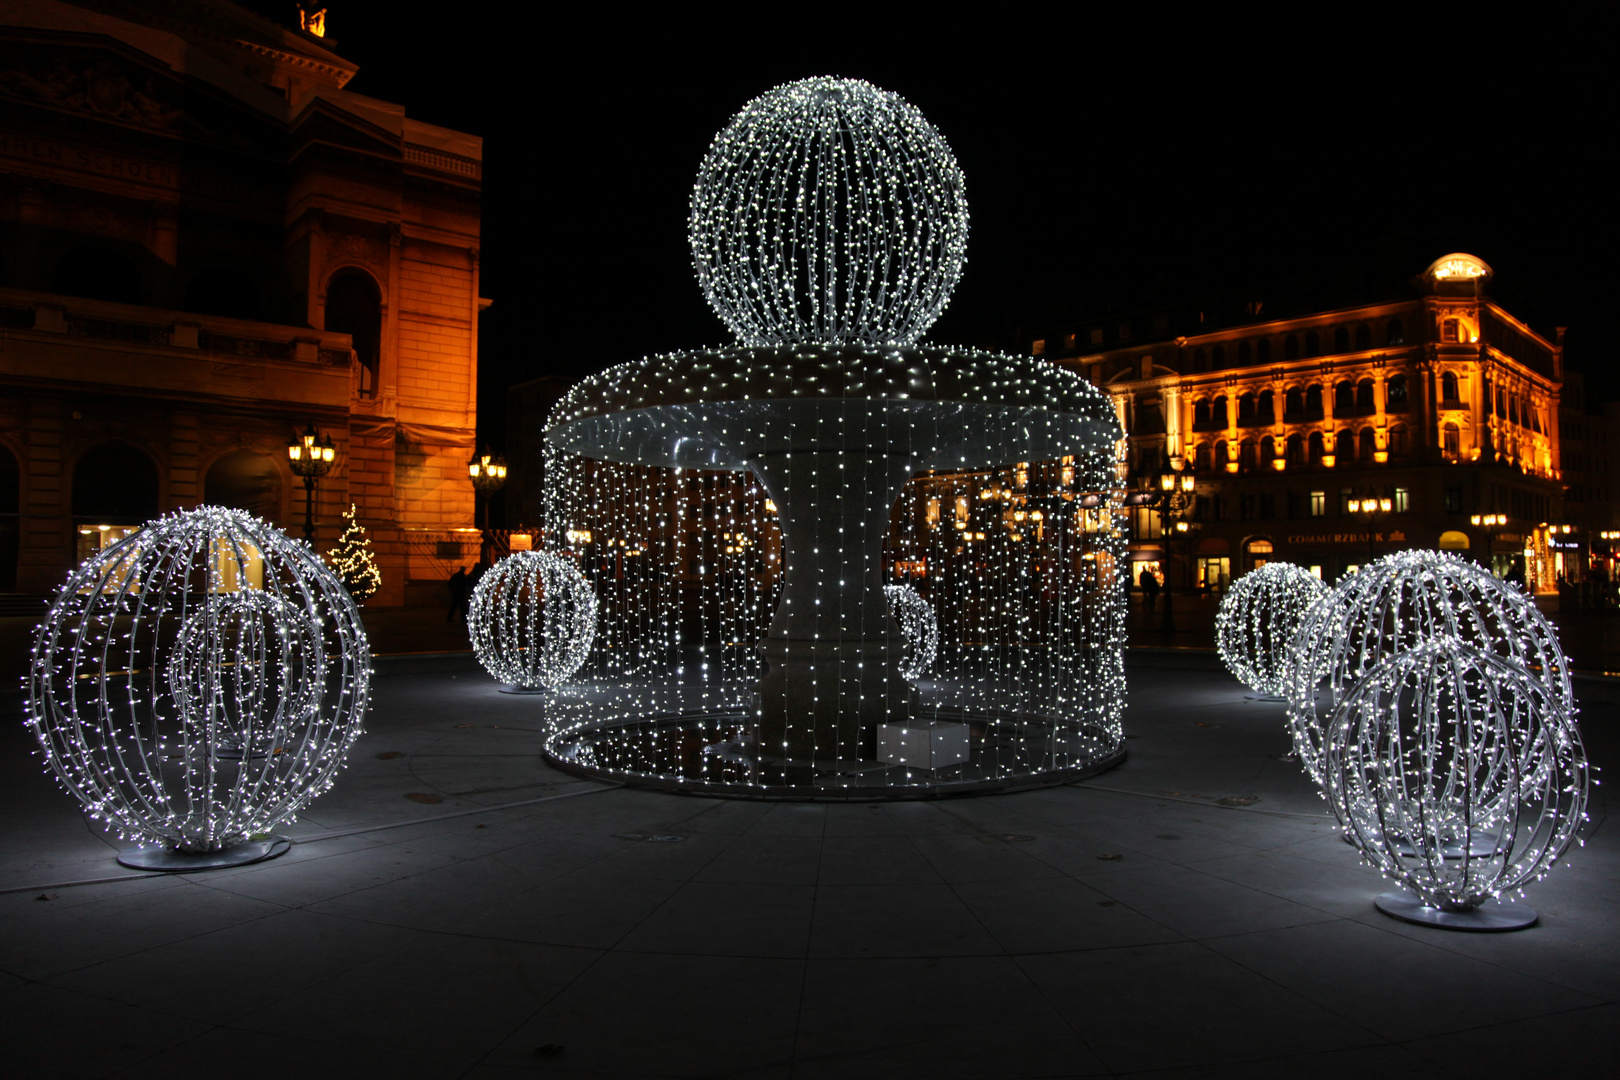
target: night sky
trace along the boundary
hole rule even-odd
[[[1467,250],[1494,266],[1493,297],[1544,335],[1568,325],[1568,360],[1587,374],[1595,398],[1620,398],[1620,378],[1600,329],[1615,322],[1614,202],[1611,157],[1616,93],[1600,76],[1598,28],[1514,9],[1512,22],[1469,8],[1466,21],[1390,8],[1402,20],[1348,25],[1311,8],[1224,11],[1199,22],[1174,21],[1163,6],[1142,17],[1069,16],[1067,22],[945,24],[942,7],[917,8],[912,21],[872,22],[862,6],[793,6],[802,21],[708,23],[693,5],[686,18],[655,23],[614,4],[602,21],[545,22],[560,7],[442,6],[420,21],[401,20],[399,3],[331,1],[328,28],[339,52],[361,66],[349,90],[405,104],[411,116],[484,136],[483,294],[494,301],[481,326],[481,434],[503,440],[505,386],[543,374],[583,375],[626,359],[730,340],[696,289],[685,234],[690,185],[711,138],[747,100],[779,83],[822,73],[860,77],[905,96],[945,135],[965,172],[972,221],[965,278],[929,340],[1013,349],[1042,329],[1091,314],[1173,303],[1264,303],[1266,316],[1414,295],[1410,279],[1442,253]],[[503,24],[502,11],[527,11],[526,28]],[[253,8],[280,18],[284,5],[256,3]]]

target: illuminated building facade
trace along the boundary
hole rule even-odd
[[[315,490],[317,548],[329,547],[351,502],[373,540],[383,580],[374,604],[398,604],[441,587],[454,565],[478,558],[468,460],[474,448],[479,299],[481,139],[410,119],[403,107],[344,90],[357,68],[334,51],[321,23],[284,28],[223,0],[29,2],[9,5],[0,32],[0,336],[0,591],[39,595],[57,586],[76,561],[154,515],[207,502],[247,509],[295,533],[304,518],[305,485],[289,468],[288,440],[311,425],[336,448],[333,466]]]
[[[1373,557],[1409,546],[1466,551],[1541,592],[1555,589],[1558,569],[1551,533],[1564,508],[1559,406],[1563,380],[1562,331],[1550,342],[1487,297],[1491,268],[1475,256],[1454,253],[1437,260],[1420,275],[1418,297],[1263,322],[1259,303],[1237,324],[1174,337],[1168,314],[1078,326],[1033,342],[1031,351],[1082,373],[1110,393],[1128,433],[1125,460],[1134,579],[1146,569],[1178,588],[1216,587],[1272,559],[1305,565],[1329,582]],[[1163,492],[1177,488],[1175,504]]]

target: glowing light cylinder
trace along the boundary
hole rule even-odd
[[[330,786],[358,734],[369,699],[370,658],[364,627],[348,591],[310,548],[242,511],[206,506],[157,519],[75,568],[36,631],[30,668],[28,719],[53,773],[93,816],[127,839],[188,853],[216,852],[275,829]]]
[[[547,551],[516,551],[487,570],[475,586],[467,614],[476,658],[495,679],[523,690],[554,689],[573,677],[587,657],[595,636],[597,605],[595,593],[572,560]]]
[[[938,651],[939,637],[938,619],[932,606],[910,584],[893,584],[884,586],[884,593],[904,639],[905,651],[901,661],[901,672],[908,680],[916,681],[932,667]]]
[[[1428,909],[1464,913],[1543,876],[1571,845],[1587,815],[1588,765],[1576,725],[1558,691],[1514,659],[1500,657],[1447,635],[1385,657],[1362,675],[1332,709],[1323,768],[1326,792],[1350,839],[1382,874],[1411,890]]]
[[[1284,694],[1288,701],[1288,720],[1297,753],[1312,777],[1322,784],[1321,762],[1328,715],[1365,672],[1387,657],[1441,638],[1457,639],[1493,655],[1518,662],[1542,681],[1561,708],[1573,716],[1574,698],[1567,663],[1553,628],[1529,595],[1468,560],[1442,551],[1408,550],[1382,557],[1346,578],[1308,609],[1293,640]]]
[[[1219,654],[1233,675],[1256,693],[1273,697],[1282,695],[1292,641],[1309,606],[1328,592],[1321,580],[1297,565],[1276,561],[1245,574],[1232,584],[1216,615],[1216,638]]]

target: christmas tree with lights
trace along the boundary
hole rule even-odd
[[[380,573],[371,550],[371,541],[366,535],[366,531],[357,521],[357,509],[352,503],[350,510],[343,514],[346,524],[345,530],[328,556],[334,570],[356,603],[362,604],[380,589]]]

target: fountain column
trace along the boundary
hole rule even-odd
[[[798,761],[852,762],[862,757],[862,740],[878,723],[906,721],[917,712],[918,692],[899,670],[905,641],[883,593],[882,550],[892,507],[911,471],[910,460],[878,450],[815,449],[757,455],[748,463],[777,506],[783,541],[783,590],[764,645],[770,669],[755,687],[761,749],[767,754]]]

